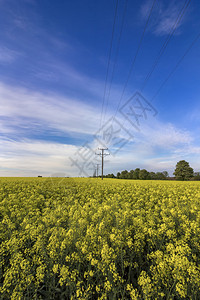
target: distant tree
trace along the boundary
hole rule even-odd
[[[151,180],[151,177],[149,172],[147,170],[148,174],[146,179]]]
[[[196,172],[195,171],[193,180],[198,180],[199,182],[200,178],[200,172]]]
[[[115,176],[112,172],[110,175],[109,173],[109,178],[115,178]]]
[[[194,173],[193,169],[189,166],[189,163],[184,160],[179,161],[176,165],[176,166],[175,170],[173,174],[174,174],[177,180],[188,180],[192,178]]]
[[[153,180],[157,179],[156,176],[155,172],[150,172],[149,175],[150,179]]]
[[[127,179],[128,177],[128,172],[129,171],[125,170],[121,172],[120,178],[123,179]]]
[[[143,169],[139,171],[139,179],[144,180],[148,179],[149,177],[149,172],[147,170]]]
[[[135,179],[133,178],[134,176],[134,170],[130,170],[129,174],[128,175],[129,180],[130,179]]]
[[[119,179],[121,174],[119,171],[117,174],[117,178]]]
[[[147,172],[149,171],[145,170],[146,169],[140,170],[140,168],[136,168],[135,170],[130,170],[129,172],[126,170],[125,170],[121,172],[122,173],[118,172],[116,177],[114,178],[123,179],[139,179],[148,180],[146,179],[155,180],[164,180],[168,178],[169,180],[169,175],[167,171],[160,172],[154,173],[156,172]],[[106,176],[112,177],[113,174],[109,174]]]
[[[113,178],[112,175],[115,176],[112,174],[108,174],[104,176],[107,178]]]
[[[156,179],[158,180],[162,180],[166,179],[165,174],[164,176],[163,172],[157,172],[156,175]]]
[[[136,168],[134,171],[133,175],[133,179],[139,179],[140,168]]]
[[[167,171],[164,171],[162,172],[163,174],[166,178],[170,176],[169,175]]]

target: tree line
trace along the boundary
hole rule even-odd
[[[136,168],[135,170],[131,170],[129,171],[125,170],[121,172],[118,172],[116,176],[113,174],[114,173],[105,175],[106,178],[110,178],[125,179],[145,180],[165,180],[169,176],[167,171],[159,172],[149,172],[145,169]]]
[[[180,160],[182,161],[177,162],[174,173],[173,172],[174,177],[169,177],[169,175],[167,171],[159,172],[149,172],[145,169],[136,168],[135,170],[131,170],[129,171],[125,170],[120,172],[118,172],[116,176],[113,173],[109,174],[103,176],[106,178],[129,179],[142,180],[168,180],[166,179],[186,181],[189,180],[200,180],[200,172],[194,172],[193,168],[190,167],[189,163],[184,160]]]

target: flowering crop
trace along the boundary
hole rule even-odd
[[[66,178],[61,181],[55,177],[53,181],[42,178],[0,178],[0,298],[14,300],[19,299],[200,299],[200,187],[198,182],[134,181],[107,179],[103,181],[96,179],[74,179]]]

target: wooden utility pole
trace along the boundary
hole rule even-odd
[[[104,153],[105,150],[108,150],[108,148],[97,148],[102,152],[97,154],[97,153],[95,154],[101,156],[102,160],[102,181],[103,179],[103,174],[104,160],[104,156],[106,156],[110,154],[108,153]]]

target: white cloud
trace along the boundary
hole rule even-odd
[[[170,2],[159,1],[154,7],[154,8],[151,15],[150,24],[150,30],[156,35],[164,35],[169,34],[174,26],[175,25],[176,29],[177,30],[173,33],[176,34],[180,33],[179,29],[184,22],[186,18],[186,13],[185,7],[183,2],[168,1]],[[140,11],[140,15],[142,19],[145,19],[148,15],[152,5],[152,1],[147,0],[146,2],[142,4]],[[180,16],[180,22],[177,22],[177,18],[179,18]]]
[[[5,118],[12,118],[12,125],[19,126],[23,121],[31,130],[32,125],[30,121],[34,120],[37,123],[56,130],[68,133],[93,134],[98,128],[100,118],[100,114],[98,108],[92,106],[84,103],[78,100],[60,96],[53,94],[49,95],[30,91],[22,88],[16,88],[0,83],[0,117],[7,117],[1,119],[4,128],[9,128],[10,122]]]
[[[184,147],[175,149],[175,151],[174,152],[180,155],[185,156],[193,155],[193,157],[200,154],[200,146],[195,146],[197,145],[188,144],[190,145],[184,145]]]
[[[103,97],[104,81],[99,80],[88,76],[78,71],[68,62],[61,62],[53,56],[49,55],[49,60],[45,56],[43,61],[38,66],[33,69],[33,76],[42,80],[45,82],[51,82],[54,84],[55,82],[65,86],[67,86],[71,89],[75,89],[77,93],[81,94],[87,92],[94,101],[102,102]],[[112,93],[110,100],[113,99],[113,102],[116,98],[116,93],[119,93],[119,87],[113,86]],[[119,98],[119,94],[117,94],[117,98]]]
[[[9,173],[10,175],[21,176],[18,174],[23,174],[27,176],[35,176],[39,175],[48,176],[57,172],[60,172],[72,175],[76,174],[71,166],[71,162],[68,158],[74,155],[78,148],[73,145],[66,145],[54,143],[41,142],[30,140],[26,140],[18,142],[11,140],[7,140],[3,139],[5,140],[0,140],[0,149],[1,155],[0,160],[1,170],[0,168],[1,176],[5,176]]]
[[[0,63],[2,64],[6,64],[11,63],[16,60],[16,59],[19,55],[19,53],[6,47],[0,47]]]
[[[115,157],[109,157],[109,162],[108,166],[115,171],[125,169],[129,170],[137,167],[144,168],[150,171],[162,171],[167,170],[172,175],[176,164],[179,160],[187,158],[192,161],[190,156],[193,152],[198,153],[200,147],[194,147],[195,141],[193,137],[189,131],[181,129],[170,123],[164,123],[155,118],[151,118],[145,122],[141,122],[141,132],[131,132],[134,136],[134,140],[119,151]],[[130,125],[129,131],[134,130]]]
[[[59,132],[63,137],[68,136],[75,138],[86,134],[93,135],[98,129],[100,117],[100,109],[94,105],[85,104],[78,100],[51,94],[44,94],[32,91],[22,88],[11,87],[1,83],[0,86],[0,111],[1,129],[0,150],[1,176],[8,174],[19,175],[23,173],[28,176],[32,175],[36,176],[42,173],[49,176],[53,173],[60,172],[66,172],[73,176],[78,175],[79,170],[75,166],[71,167],[71,162],[69,158],[74,156],[79,147],[71,144],[61,144],[53,142],[41,141],[35,140],[38,132],[50,130]],[[153,117],[147,120],[141,119],[141,132],[137,132],[127,122],[123,125],[134,137],[133,141],[129,142],[117,153],[115,157],[111,156],[108,159],[109,161],[105,168],[105,172],[117,172],[118,170],[129,169],[139,167],[157,171],[160,170],[171,170],[178,160],[188,156],[193,152],[197,157],[200,153],[200,148],[196,144],[190,132],[181,129],[170,123],[164,123]],[[22,134],[26,130],[36,133],[34,139],[25,139]],[[96,141],[92,141],[91,146],[94,152],[99,145]],[[123,124],[123,120],[118,120]]]
[[[154,119],[148,127],[147,126],[143,126],[143,130],[142,134],[143,134],[150,145],[160,147],[166,149],[173,149],[179,145],[188,144],[189,144],[193,141],[193,137],[192,137],[190,132],[185,130],[182,130],[174,126],[173,124],[169,123],[164,123]]]
[[[188,143],[187,134],[185,138],[183,133],[179,134],[176,134],[177,129],[170,125],[165,133],[163,129],[165,125],[160,123],[160,128],[162,128],[162,132],[159,132],[159,128],[153,131],[147,130],[140,135],[138,135],[134,142],[129,143],[114,156],[106,157],[105,166],[105,173],[115,173],[118,171],[125,169],[133,169],[137,167],[144,168],[150,171],[160,171],[167,170],[172,175],[175,166],[178,161],[186,158],[194,152],[198,157],[200,153],[200,147],[195,147]],[[50,176],[54,173],[65,173],[69,176],[85,175],[83,174],[79,174],[79,169],[75,166],[71,166],[70,158],[78,158],[75,154],[80,148],[79,146],[62,144],[42,141],[23,139],[25,140],[15,141],[8,138],[0,139],[0,154],[1,176],[11,175],[20,176],[20,174],[28,176],[38,176],[36,175]],[[94,141],[91,146],[94,152],[97,148],[98,144]],[[172,139],[171,146],[168,145],[170,135],[175,134],[175,138]],[[156,140],[163,131],[162,141]],[[92,174],[92,170],[86,170],[88,174]],[[157,148],[158,144],[160,148],[158,152]]]

